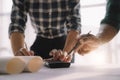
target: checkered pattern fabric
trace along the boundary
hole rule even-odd
[[[79,1],[81,0],[13,0],[13,3],[11,15],[11,22],[9,28],[9,34],[16,31],[24,33],[25,31],[27,19],[28,14],[29,14],[31,21],[36,33],[40,36],[47,38],[52,38],[59,37],[67,34],[66,33],[66,32],[73,29],[73,30],[77,30],[80,31],[81,24],[80,13],[80,6]]]

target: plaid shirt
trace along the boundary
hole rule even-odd
[[[81,0],[13,0],[13,5],[11,15],[11,22],[9,28],[9,34],[13,33],[11,32],[16,32],[16,31],[24,33],[25,31],[27,19],[27,14],[29,14],[31,21],[36,33],[40,36],[47,38],[52,38],[59,37],[67,34],[65,33],[70,30],[76,30],[80,31],[80,27],[81,27],[80,21],[81,21],[79,12],[80,6],[79,1]]]

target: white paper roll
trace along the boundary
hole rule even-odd
[[[4,73],[15,74],[20,73],[24,70],[25,66],[25,61],[23,59],[16,57],[8,56],[4,56],[6,57],[0,57],[0,73]]]
[[[18,56],[23,59],[24,59],[26,65],[25,66],[25,67],[24,71],[35,72],[39,71],[42,67],[43,65],[43,59],[39,56]]]

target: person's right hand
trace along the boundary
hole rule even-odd
[[[100,41],[95,35],[88,33],[89,34],[84,34],[80,36],[79,41],[80,45],[74,50],[77,52],[81,55],[87,54],[88,53],[96,49],[100,46]]]
[[[29,51],[25,48],[21,48],[15,55],[16,56],[34,56],[34,51]]]

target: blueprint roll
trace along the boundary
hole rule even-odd
[[[0,73],[5,73],[12,74],[16,74],[20,73],[24,70],[25,66],[25,62],[22,58],[9,56],[4,56],[6,57],[0,57]]]
[[[37,72],[38,71],[42,68],[43,64],[43,59],[39,56],[20,56],[20,58],[22,58],[25,62],[25,66],[24,71],[31,72]]]

